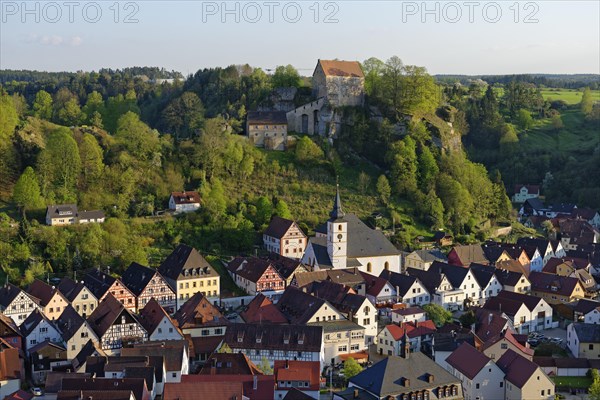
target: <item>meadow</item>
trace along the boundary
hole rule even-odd
[[[583,90],[571,89],[559,89],[545,88],[541,90],[542,95],[545,100],[562,100],[571,105],[574,104],[578,104],[581,100]],[[600,90],[591,90],[593,101],[600,101]]]

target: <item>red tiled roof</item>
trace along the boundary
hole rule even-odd
[[[429,334],[433,334],[436,330],[435,325],[432,320],[425,320],[427,321],[413,323],[413,322],[402,323],[400,326],[393,324],[387,325],[386,327],[392,336],[396,341],[400,340],[404,335],[406,330],[409,338],[412,338],[420,336]]]
[[[232,397],[210,397],[220,392],[222,387],[231,383],[238,383],[242,385],[243,395],[247,397],[251,400],[273,399],[275,384],[274,375],[182,375],[181,382],[173,385],[190,384],[197,388],[204,388],[208,385],[214,384],[218,384],[217,389],[213,386],[213,392],[206,390],[207,397],[202,396],[197,389],[194,397],[181,397],[180,400],[197,400],[195,399],[210,400],[216,399],[230,400]],[[176,400],[176,398],[170,397],[163,397],[164,400]],[[255,379],[257,384],[256,389],[254,389],[254,383]],[[166,390],[167,383],[165,386],[165,394]]]
[[[287,319],[279,309],[272,301],[261,293],[259,293],[248,305],[246,309],[240,315],[246,323],[259,323],[263,322],[276,323],[288,323]]]
[[[307,390],[318,390],[320,385],[320,363],[317,361],[291,361],[276,360],[274,363],[274,375],[276,381],[302,381],[309,382],[310,388]]]
[[[197,191],[185,191],[183,192],[172,192],[171,195],[174,199],[175,204],[189,204],[200,203],[200,197]]]
[[[355,61],[324,60],[319,60],[319,64],[320,64],[326,76],[354,77],[363,77],[364,75],[359,62]]]
[[[230,400],[234,398],[243,399],[243,388],[242,383],[233,381],[227,382],[220,381],[214,382],[184,382],[183,378],[181,383],[167,383],[164,385],[163,400],[195,400],[199,399],[206,400]]]

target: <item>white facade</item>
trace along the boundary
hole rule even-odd
[[[393,336],[389,331],[387,327],[384,327],[380,332],[377,337],[377,354],[391,356],[389,355],[400,356],[403,350],[403,338],[398,339],[400,340],[395,340]],[[420,335],[412,338],[409,337],[410,347],[410,352],[417,352],[421,351],[421,343],[422,339]]]
[[[515,203],[523,203],[527,200],[533,198],[538,198],[539,196],[539,192],[537,193],[529,193],[529,191],[527,187],[526,186],[522,186],[519,191],[514,194],[511,200]]]
[[[27,351],[36,345],[45,341],[48,341],[62,345],[63,343],[62,335],[58,330],[51,322],[44,318],[40,322],[24,339]]]
[[[358,352],[366,349],[364,328],[357,329],[343,330],[335,332],[324,332],[323,337],[323,356],[325,365],[337,364],[337,363],[341,362],[340,355],[345,354]]]
[[[411,305],[422,305],[430,303],[430,294],[426,288],[419,279],[415,279],[414,283],[413,283],[401,300],[404,303]]]
[[[148,332],[149,335],[148,340],[151,341],[179,340],[183,340],[183,337],[173,323],[171,319],[166,314],[153,332]]]
[[[462,382],[464,396],[465,400],[502,400],[504,391],[504,373],[491,359],[477,374],[472,380],[446,362],[444,367],[452,374]]]
[[[584,323],[591,324],[600,324],[600,306],[584,315]]]
[[[534,253],[531,259],[530,260],[530,271],[535,271],[539,272],[543,269],[544,263],[544,261],[538,249],[536,248]]]
[[[503,288],[501,284],[498,280],[494,274],[492,276],[486,287],[481,290],[478,305],[484,305],[487,300],[492,297],[496,296]]]
[[[415,323],[418,322],[422,322],[426,320],[426,315],[425,311],[420,312],[408,315],[402,315],[396,312],[400,310],[397,310],[391,313],[392,317],[392,323],[399,325],[403,323],[411,322]]]
[[[193,212],[199,209],[201,204],[197,202],[189,203],[177,204],[172,194],[169,200],[169,209],[173,210],[176,213],[180,213]]]
[[[364,302],[352,316],[353,321],[359,325],[365,328],[364,336],[367,344],[371,344],[375,339],[377,335],[377,310],[373,303],[367,298],[365,298]]]
[[[397,293],[394,287],[391,283],[387,282],[386,283],[377,295],[375,296],[369,294],[365,294],[369,300],[375,304],[384,303],[390,300],[396,300]]]
[[[8,304],[6,308],[0,310],[5,316],[12,318],[14,322],[18,325],[22,324],[25,319],[36,309],[41,310],[40,306],[35,302],[32,299],[27,293],[19,289],[21,291],[10,304]]]

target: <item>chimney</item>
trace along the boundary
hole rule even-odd
[[[409,387],[410,385],[410,379],[406,378],[404,378],[403,383],[404,387]]]
[[[285,361],[285,369],[289,369],[289,361],[287,358]]]
[[[428,374],[428,383],[433,383],[434,381],[434,375],[430,374]]]
[[[353,392],[353,397],[354,399],[358,399],[359,395],[359,391],[358,389],[354,389]]]
[[[488,318],[488,325],[491,324],[493,318],[493,314],[491,313],[489,313]]]
[[[256,376],[255,374],[253,377],[253,390],[257,390],[258,378],[257,374]]]

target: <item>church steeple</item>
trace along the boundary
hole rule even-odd
[[[410,342],[407,330],[405,325],[405,328],[402,345],[403,345],[402,356],[403,358],[408,359],[410,358]]]
[[[339,190],[339,184],[337,184],[336,187],[336,196],[334,202],[333,209],[330,214],[331,219],[334,220],[342,218],[346,215],[345,214],[342,209],[341,200]]]

